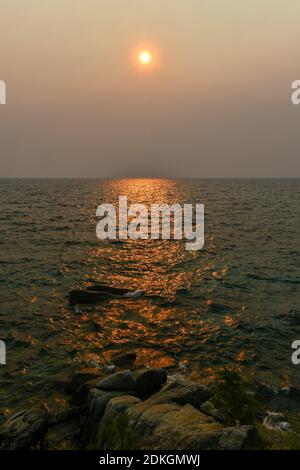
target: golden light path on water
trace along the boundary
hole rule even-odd
[[[105,305],[99,305],[88,313],[87,309],[78,322],[83,321],[88,324],[91,320],[98,333],[90,332],[87,339],[97,347],[103,347],[106,351],[100,362],[109,358],[109,350],[131,348],[138,352],[137,365],[168,366],[176,372],[179,364],[190,364],[190,357],[208,337],[213,338],[219,336],[219,326],[208,317],[203,316],[203,312],[209,312],[213,306],[213,286],[208,293],[208,299],[202,299],[202,295],[195,293],[189,298],[187,291],[194,283],[201,285],[207,271],[213,271],[212,277],[217,276],[219,280],[228,273],[225,268],[215,272],[216,265],[210,260],[209,252],[214,248],[213,239],[207,241],[207,245],[204,251],[187,252],[184,247],[184,241],[172,240],[127,240],[123,242],[101,243],[90,251],[87,264],[95,268],[88,275],[84,286],[89,286],[92,279],[117,287],[125,287],[144,290],[147,294],[146,298],[127,302],[115,300]],[[148,208],[153,202],[161,204],[165,203],[170,204],[186,202],[181,184],[173,180],[140,179],[113,180],[106,183],[106,192],[111,203],[118,205],[118,195],[127,195],[128,204],[145,204]],[[97,353],[85,353],[86,332],[82,338],[78,338],[78,347],[82,361],[99,360]],[[224,323],[230,327],[231,314]],[[207,367],[206,375],[211,377],[211,367]],[[197,369],[191,369],[189,373],[197,375]],[[70,335],[69,339],[72,345],[75,338]],[[194,359],[196,364],[199,357],[197,352]],[[199,308],[203,310],[200,317]]]

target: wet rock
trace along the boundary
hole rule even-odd
[[[20,412],[9,418],[0,428],[0,450],[15,450],[32,449],[42,444],[48,428],[48,413],[43,408],[34,408],[29,410]]]
[[[135,388],[138,394],[142,396],[159,391],[162,385],[166,383],[167,377],[167,373],[165,369],[159,368],[148,368],[150,369],[145,369],[138,371],[134,372],[135,382]]]
[[[112,297],[112,294],[88,290],[75,289],[75,290],[70,291],[69,296],[69,302],[71,305],[96,303],[100,301],[106,300]]]
[[[135,351],[125,350],[127,351],[123,351],[112,354],[111,361],[115,366],[120,367],[128,367],[134,363],[136,359],[137,355]]]
[[[99,378],[104,376],[103,372],[100,370],[96,368],[83,368],[85,369],[76,370],[73,374],[70,381],[66,386],[66,390],[68,393],[72,393],[76,391],[82,384],[91,380]]]
[[[123,288],[118,288],[100,284],[96,284],[90,286],[85,289],[75,289],[70,291],[69,296],[69,301],[71,305],[87,304],[94,303],[105,300],[113,298],[122,298],[139,297],[143,295],[143,291],[131,291],[127,289]]]
[[[92,291],[107,293],[115,295],[122,296],[125,294],[126,294],[134,292],[126,288],[119,288],[102,284],[97,283],[87,287],[87,290]]]
[[[130,370],[123,371],[117,372],[101,380],[96,383],[96,388],[108,391],[131,391],[135,389],[135,381],[133,375]]]

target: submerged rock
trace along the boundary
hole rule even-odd
[[[126,288],[119,288],[102,284],[97,283],[86,288],[90,291],[95,291],[103,293],[107,293],[122,296],[130,292],[133,292]]]
[[[48,413],[43,408],[34,408],[27,411],[20,412],[9,418],[0,428],[0,450],[18,450],[35,448],[42,443],[48,428]]]
[[[138,298],[144,295],[144,291],[140,290],[133,291],[123,288],[118,288],[99,284],[95,284],[97,285],[90,286],[85,289],[75,289],[70,291],[69,296],[69,301],[71,305],[75,305],[84,304],[94,303],[105,300],[113,298]]]
[[[94,291],[86,290],[76,289],[69,292],[69,303],[72,305],[96,303],[100,301],[106,300],[112,297],[112,294]]]
[[[120,367],[127,367],[135,362],[137,355],[135,351],[125,350],[127,351],[121,351],[112,354],[111,361],[115,366]]]

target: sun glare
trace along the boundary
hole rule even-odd
[[[150,64],[152,60],[152,56],[150,52],[146,50],[144,50],[139,53],[139,62],[144,65]]]

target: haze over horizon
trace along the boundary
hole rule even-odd
[[[16,0],[2,0],[0,10],[2,23],[0,34],[0,79],[7,83],[7,105],[0,105],[0,135],[1,157],[0,177],[101,177],[105,178],[138,177],[300,177],[300,171],[300,106],[292,106],[291,99],[291,82],[300,78],[299,58],[300,31],[299,27],[300,3],[296,0],[253,0],[248,3],[231,0],[166,0],[162,2],[146,0],[87,0],[83,1],[59,0],[28,0],[22,4]],[[153,66],[143,70],[135,61],[135,53],[146,47],[153,55]]]

